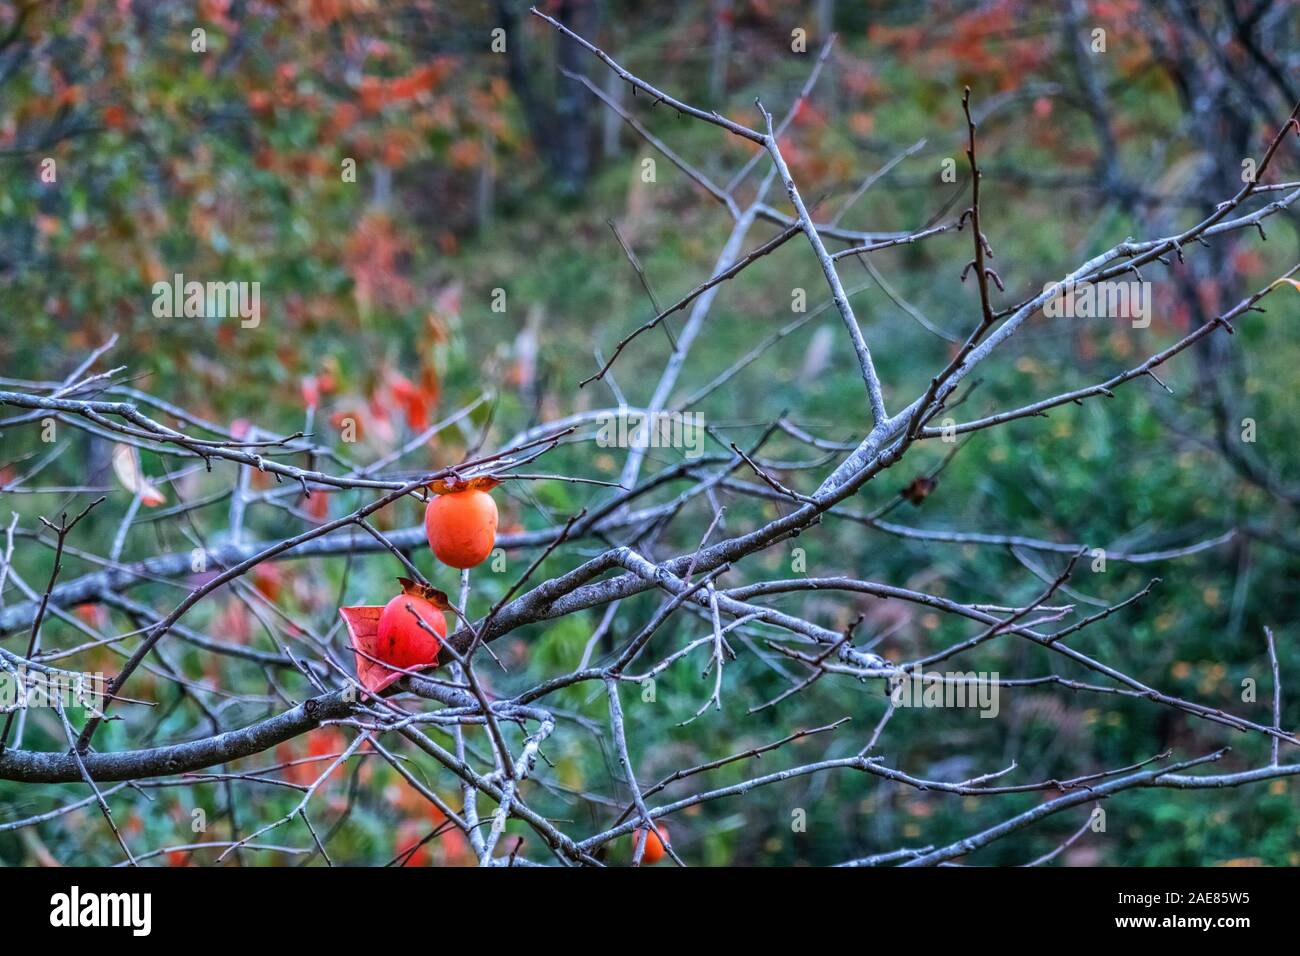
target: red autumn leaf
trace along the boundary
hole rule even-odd
[[[254,587],[269,600],[274,602],[278,601],[284,581],[284,573],[279,566],[271,563],[264,563],[256,566],[253,571],[252,575]]]
[[[306,501],[303,510],[318,523],[324,523],[329,516],[329,502],[328,493],[317,488]]]
[[[321,388],[316,376],[303,376],[300,382],[301,393],[304,404],[308,407],[315,408],[319,406],[320,402]]]
[[[102,605],[96,604],[80,604],[73,609],[76,616],[89,626],[101,630],[108,622],[107,613]]]
[[[217,626],[221,634],[233,643],[244,645],[250,641],[252,636],[252,626],[250,618],[250,613],[246,605],[238,601],[229,601],[224,605],[217,618]]]
[[[407,819],[401,822],[398,826],[394,840],[394,849],[397,855],[404,858],[402,864],[406,867],[421,867],[429,865],[432,859],[428,842],[421,843],[429,828],[423,821]]]
[[[105,125],[111,129],[122,129],[126,127],[127,123],[127,115],[124,109],[118,105],[113,104],[105,107],[103,115]]]
[[[384,90],[382,78],[368,75],[361,78],[358,91],[363,108],[369,112],[378,111],[384,104]]]
[[[352,606],[340,608],[340,613],[348,629],[350,640],[355,652],[355,660],[358,680],[366,690],[376,694],[403,675],[369,659],[376,656],[378,623],[384,606]]]
[[[247,102],[249,107],[252,112],[261,114],[269,112],[272,107],[272,99],[270,93],[264,90],[251,90],[247,96]]]
[[[390,372],[388,378],[389,389],[394,400],[402,411],[408,425],[412,430],[421,431],[429,425],[429,400],[424,391],[400,373]]]
[[[346,242],[344,252],[345,265],[354,282],[353,296],[363,311],[377,305],[406,308],[415,300],[415,291],[406,272],[405,260],[409,250],[406,234],[397,227],[389,216],[376,212],[360,218]]]
[[[370,659],[378,657],[377,637],[379,620],[384,606],[354,606],[340,608],[340,613],[349,631],[350,641],[354,649],[358,680],[367,691],[377,694],[404,675]]]
[[[795,125],[803,127],[820,127],[826,124],[826,115],[805,99],[799,101],[793,119]]]

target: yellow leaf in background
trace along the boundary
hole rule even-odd
[[[114,446],[112,460],[114,472],[124,488],[133,494],[140,495],[142,504],[148,507],[155,507],[162,504],[166,501],[165,495],[143,475],[137,447],[120,443]]]

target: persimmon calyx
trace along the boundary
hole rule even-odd
[[[453,475],[447,478],[435,481],[426,486],[429,491],[436,495],[453,494],[468,491],[480,491],[487,492],[498,486],[502,482],[497,478],[487,474],[466,479]]]
[[[420,583],[404,577],[397,577],[398,581],[404,594],[420,598],[428,602],[440,610],[447,610],[450,606],[448,597],[446,593],[429,585]]]

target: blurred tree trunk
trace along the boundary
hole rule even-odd
[[[833,121],[839,114],[840,101],[835,66],[835,58],[831,57],[825,64],[820,82],[820,101],[823,105],[828,120]],[[818,46],[825,44],[834,32],[835,10],[834,0],[816,0],[816,42]]]
[[[522,6],[508,0],[496,0],[498,22],[507,35],[506,56],[510,83],[523,108],[530,135],[558,191],[565,196],[578,196],[583,190],[590,171],[589,126],[591,96],[582,85],[559,74],[554,79],[554,96],[546,96],[547,84],[535,65],[529,65],[524,36]],[[564,0],[553,13],[557,20],[579,35],[591,37],[596,35],[601,16],[601,0]],[[587,54],[575,41],[557,36],[555,50],[555,70],[586,76]]]
[[[1239,9],[1237,5],[1164,5],[1148,0],[1146,10],[1160,63],[1177,90],[1197,136],[1203,159],[1186,191],[1199,216],[1212,212],[1210,196],[1230,196],[1243,186],[1243,160],[1261,155],[1261,129],[1273,129],[1294,105],[1295,21],[1292,3],[1266,0]],[[1256,414],[1245,383],[1247,370],[1241,349],[1225,335],[1206,336],[1193,347],[1199,379],[1194,399],[1224,460],[1247,481],[1272,494],[1281,508],[1283,526],[1293,523],[1295,503],[1260,448],[1240,440],[1243,420]],[[1193,325],[1201,324],[1260,285],[1258,277],[1244,277],[1235,263],[1246,237],[1234,234],[1186,259],[1176,276],[1178,296]],[[1168,229],[1177,225],[1172,219],[1160,224]]]
[[[731,42],[732,0],[713,0],[713,24],[712,49],[709,80],[709,90],[711,101],[718,105],[726,93],[727,66]]]
[[[477,227],[481,231],[490,225],[495,193],[495,173],[493,161],[495,150],[495,136],[490,128],[485,127],[482,133],[483,161],[479,171],[476,198],[476,213]]]
[[[602,113],[603,118],[602,137],[602,156],[606,159],[610,159],[618,155],[619,143],[624,121],[613,109],[605,109]],[[625,101],[627,86],[612,70],[606,70],[605,93],[615,103],[622,107]]]

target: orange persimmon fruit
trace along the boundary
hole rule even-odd
[[[498,517],[497,505],[487,490],[497,484],[495,479],[481,477],[465,482],[440,482],[429,487],[435,493],[426,508],[425,529],[431,549],[440,562],[455,568],[468,569],[478,565],[490,555],[495,545]]]
[[[442,609],[446,604],[445,597],[436,589],[399,577],[403,591],[388,602],[379,616],[374,657],[403,671],[436,663],[441,646],[440,639],[446,637],[447,625]],[[427,625],[427,629],[416,620],[416,616]]]
[[[660,861],[666,855],[665,847],[659,836],[652,829],[647,832],[642,858],[642,864],[652,865]],[[656,827],[664,839],[670,840],[668,829],[663,823],[656,823]],[[635,856],[635,847],[640,838],[642,830],[638,828],[633,831],[633,853]]]

